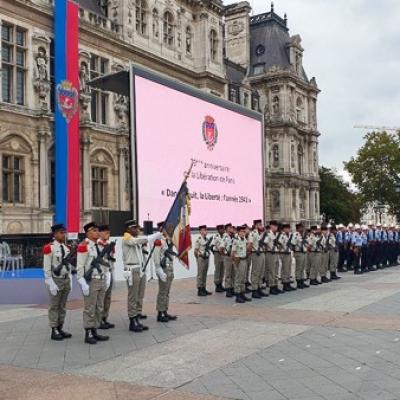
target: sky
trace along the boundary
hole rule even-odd
[[[367,131],[353,128],[355,124],[386,126],[400,126],[400,0],[274,0],[275,12],[282,17],[286,11],[288,18],[288,25],[291,35],[299,34],[302,39],[302,45],[305,50],[303,56],[303,64],[309,78],[315,76],[320,90],[318,105],[318,128],[321,133],[320,140],[320,165],[337,168],[339,173],[343,173],[343,161],[347,161],[356,154]],[[270,2],[263,0],[249,0],[256,15],[270,10]],[[225,4],[235,2],[225,0]]]

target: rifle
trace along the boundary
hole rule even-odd
[[[307,251],[308,247],[307,234],[304,234],[302,237],[302,246],[301,250],[304,254],[304,249],[305,247]]]
[[[60,276],[63,267],[64,265],[68,272],[70,271],[69,263],[70,265],[77,252],[77,247],[73,247],[75,248],[67,254],[57,266],[52,269],[53,274],[58,277]]]
[[[257,249],[256,253],[259,257],[261,253],[261,248],[264,248],[264,243],[267,233],[265,230],[261,238],[259,239],[258,244],[258,251]]]
[[[167,241],[167,244],[168,248],[164,251],[164,255],[162,259],[161,258],[160,266],[164,269],[166,268],[167,264],[167,260],[171,262],[173,261],[173,256],[178,257],[179,257],[179,255],[173,251],[173,244],[172,242],[168,243]]]
[[[281,242],[280,244],[279,239],[282,233],[280,232],[279,232],[277,237],[274,239],[273,244],[273,251],[277,250],[279,248],[281,249],[282,247]]]
[[[321,235],[317,241],[316,244],[316,249],[321,249],[319,250],[324,251],[324,248],[321,243],[322,241],[323,236]]]
[[[208,259],[210,254],[212,251],[211,243],[213,239],[212,235],[207,241],[206,241],[204,254],[200,256],[204,259]]]
[[[108,267],[109,267],[109,264],[103,258],[107,256],[108,260],[111,260],[111,253],[114,249],[116,244],[115,242],[111,242],[103,248],[103,249],[91,263],[89,270],[84,273],[84,277],[87,282],[89,282],[92,280],[92,276],[94,269],[97,269],[98,273],[101,274],[102,270],[100,266],[101,265]]]

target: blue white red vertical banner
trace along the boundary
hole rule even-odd
[[[56,202],[55,217],[55,223],[64,223],[69,233],[78,233],[80,221],[80,180],[79,155],[80,151],[79,134],[79,52],[78,48],[79,26],[79,7],[76,1],[70,0],[55,0],[54,15],[55,72],[55,97],[56,101],[55,114],[55,198]]]

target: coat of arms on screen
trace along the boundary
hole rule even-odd
[[[66,79],[57,85],[56,90],[56,99],[59,109],[61,113],[68,123],[69,123],[75,114],[78,108],[79,102],[77,89],[73,86],[71,82]]]
[[[216,124],[214,118],[210,116],[206,116],[202,126],[203,139],[207,145],[208,150],[212,151],[217,142],[218,138],[218,132]]]

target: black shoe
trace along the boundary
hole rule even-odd
[[[58,331],[62,336],[63,338],[68,339],[72,337],[72,334],[69,333],[64,331],[62,326],[60,326],[58,327]]]
[[[138,324],[136,318],[134,317],[132,317],[130,318],[129,331],[136,332],[142,332],[142,327]]]
[[[360,270],[355,269],[354,272],[355,276],[356,275],[362,274],[362,271]]]
[[[147,315],[142,314],[138,314],[139,319],[147,319]]]
[[[310,287],[309,283],[308,285],[304,280],[302,280],[303,288],[306,289]]]
[[[222,285],[223,284],[219,284],[215,285],[215,292],[220,293],[225,292],[225,290]]]
[[[166,316],[164,312],[158,312],[157,318],[157,322],[161,322],[165,323],[169,322],[169,318]]]
[[[246,296],[245,293],[244,293],[240,294],[240,295],[245,302],[251,302],[252,300],[251,298]]]
[[[96,344],[97,342],[97,341],[93,335],[92,330],[93,329],[85,329],[85,337],[84,342],[88,344]]]
[[[135,317],[136,321],[136,322],[140,327],[142,331],[146,331],[149,330],[148,326],[143,325],[140,321],[140,319],[139,315]]]
[[[270,295],[278,295],[280,293],[279,289],[275,286],[271,286],[273,287],[270,287]]]
[[[324,283],[329,283],[330,282],[330,278],[329,280],[326,276],[324,276],[321,278],[321,282]]]
[[[233,289],[229,288],[227,289],[226,290],[226,297],[230,298],[233,297]]]
[[[207,295],[207,293],[204,288],[198,288],[198,292],[197,295],[201,297],[206,297]]]
[[[266,293],[260,288],[258,290],[258,294],[262,297],[267,297],[270,295]]]
[[[255,291],[252,291],[252,298],[257,299],[261,299],[261,295],[259,294],[257,290],[253,290]]]
[[[245,303],[245,300],[241,297],[242,296],[238,294],[237,296],[236,294],[236,303]]]
[[[52,340],[59,341],[61,341],[65,338],[64,337],[61,332],[60,332],[58,328],[52,328],[51,339]]]
[[[100,326],[99,325],[99,329],[105,330],[114,328],[115,326],[114,324],[110,323],[105,319],[103,319]]]
[[[176,321],[178,317],[175,315],[170,315],[167,310],[166,312],[165,310],[164,315],[168,317],[169,321]]]
[[[97,332],[97,329],[93,328],[91,329],[93,337],[97,340],[95,341],[107,341],[109,340],[109,336],[101,335],[100,336]]]
[[[320,284],[317,279],[311,279],[310,281],[310,285],[314,286],[315,285],[319,285]]]
[[[302,280],[297,280],[297,289],[304,289],[304,284]]]

